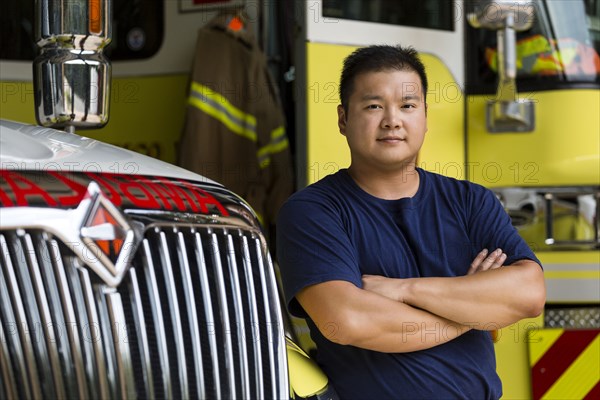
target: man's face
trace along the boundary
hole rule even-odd
[[[346,136],[351,153],[353,167],[363,168],[365,167],[381,171],[392,171],[415,161],[418,152],[422,145],[427,128],[426,109],[420,78],[416,72],[410,71],[386,70],[385,71],[364,73],[354,77],[354,89],[350,96],[347,114],[342,107],[338,105],[338,125],[341,133]]]

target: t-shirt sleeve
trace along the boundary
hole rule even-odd
[[[504,264],[509,265],[517,261],[525,259],[531,260],[537,263],[541,266],[541,263],[535,255],[529,246],[518,233],[516,229],[512,224],[510,218],[493,192],[480,186],[474,185],[469,201],[471,212],[469,221],[471,241],[478,247],[478,251],[486,247],[490,252],[500,247],[507,255],[507,259]]]
[[[276,255],[279,264],[284,291],[289,311],[294,315],[300,317],[306,317],[306,314],[295,298],[296,294],[304,288],[311,285],[334,280],[342,280],[351,282],[357,286],[361,286],[361,275],[357,260],[357,256],[342,221],[342,217],[331,206],[313,201],[292,200],[285,203],[278,214],[277,225]]]

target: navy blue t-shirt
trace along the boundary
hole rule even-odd
[[[395,200],[383,200],[372,196],[361,189],[344,169],[294,194],[280,210],[277,225],[277,252],[288,308],[293,315],[307,317],[294,296],[306,286],[333,280],[345,280],[362,287],[361,275],[368,274],[397,278],[464,276],[477,253],[484,248],[491,250],[501,248],[508,256],[505,265],[523,259],[538,260],[513,227],[510,219],[493,193],[482,186],[417,169],[420,179],[419,188],[414,197]],[[342,399],[420,399],[445,398],[496,399],[502,395],[501,383],[496,372],[494,348],[488,331],[472,330],[447,343],[425,350],[406,353],[385,353],[336,344],[323,337],[311,320],[307,318],[311,336],[318,348],[318,361]]]

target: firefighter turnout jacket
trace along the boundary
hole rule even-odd
[[[274,223],[277,211],[293,190],[293,173],[283,114],[277,90],[270,76],[265,55],[261,52],[248,26],[244,27],[238,17],[230,15],[220,15],[199,30],[191,78],[184,129],[179,146],[179,165],[221,183],[248,201],[258,215],[266,229]]]

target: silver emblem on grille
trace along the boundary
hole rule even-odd
[[[96,182],[90,182],[87,193],[81,202],[77,209],[81,218],[81,226],[79,232],[81,241],[85,246],[83,253],[83,261],[91,267],[109,286],[115,286],[120,283],[135,252],[135,237],[134,232],[122,213],[104,196]]]
[[[117,287],[122,280],[135,253],[137,245],[136,234],[121,211],[102,193],[97,183],[91,182],[88,186],[87,191],[77,208],[68,210],[43,207],[0,207],[1,230],[40,229],[53,235],[60,239],[62,243],[70,249],[79,260],[90,268],[103,281],[110,287]]]

